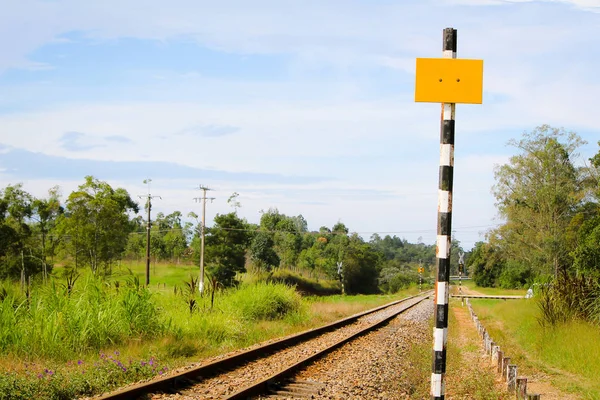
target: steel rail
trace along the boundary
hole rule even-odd
[[[245,399],[268,393],[270,385],[286,378],[293,374],[299,370],[347,343],[380,327],[386,324],[395,317],[413,307],[429,297],[429,295],[423,295],[420,299],[391,315],[386,317],[380,321],[376,322],[361,330],[353,334],[314,354],[310,355],[298,362],[282,369],[269,377],[256,382],[230,395],[223,397],[224,400],[234,400]]]
[[[174,393],[198,382],[198,378],[204,379],[218,375],[222,370],[229,370],[249,361],[265,357],[282,349],[308,340],[352,323],[362,317],[385,309],[421,296],[428,297],[432,291],[429,291],[389,303],[342,319],[329,324],[292,335],[233,355],[228,357],[210,362],[170,376],[141,383],[119,389],[96,398],[100,400],[120,400],[133,399],[149,393],[158,392]]]

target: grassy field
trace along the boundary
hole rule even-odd
[[[15,399],[34,398],[63,399],[92,394],[162,373],[183,364],[248,346],[258,342],[312,328],[348,315],[416,293],[416,288],[391,296],[350,296],[304,297],[287,285],[259,282],[242,284],[239,289],[217,292],[213,308],[208,296],[200,297],[197,292],[186,287],[190,274],[197,274],[197,267],[158,265],[151,270],[151,286],[144,287],[144,264],[130,264],[114,268],[111,280],[98,280],[84,273],[70,288],[60,269],[53,271],[57,277],[50,284],[33,286],[28,298],[16,284],[3,283],[0,289],[0,366],[4,372],[0,376],[0,393]]]
[[[575,321],[560,326],[543,328],[538,322],[540,313],[535,299],[506,301],[490,300],[471,300],[473,308],[494,339],[519,367],[519,375],[528,376],[540,371],[548,376],[551,382],[560,389],[577,395],[584,399],[600,399],[600,375],[595,371],[600,362],[600,331],[596,325]]]

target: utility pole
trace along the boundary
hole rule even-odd
[[[151,179],[146,179],[142,182],[148,185],[148,192],[147,196],[138,195],[138,199],[139,198],[147,197],[147,224],[146,228],[147,232],[146,255],[146,271],[145,275],[146,279],[146,286],[150,285],[150,248],[151,226],[151,200],[154,198],[158,198],[163,199],[159,196],[152,196],[150,193],[150,185]]]
[[[204,289],[204,259],[205,237],[205,220],[206,200],[211,200],[211,203],[215,198],[206,198],[206,192],[213,189],[200,185],[199,189],[203,191],[203,198],[194,198],[195,201],[202,201],[202,208],[201,231],[201,241],[200,264],[200,270],[199,291],[202,296]]]

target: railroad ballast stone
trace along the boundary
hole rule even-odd
[[[234,393],[238,390],[262,378],[270,376],[285,366],[293,364],[303,358],[333,344],[374,323],[390,316],[396,310],[406,307],[407,302],[403,302],[372,314],[362,317],[355,323],[325,334],[296,346],[285,349],[262,359],[247,363],[245,367],[221,374],[217,377],[206,379],[197,384],[185,389],[181,394],[156,394],[149,396],[153,400],[160,400],[171,399],[188,400],[200,398],[205,399],[219,399]],[[372,390],[370,391],[360,388],[344,394],[344,398],[353,398],[358,399],[370,398],[367,393],[377,393],[376,398],[395,398],[393,397],[379,397],[381,391]],[[412,315],[416,309],[420,309],[426,302],[429,313],[424,319],[431,318],[432,305],[431,300],[427,300],[407,311],[403,315],[408,313]],[[325,382],[327,387],[331,382]],[[412,302],[417,300],[407,300]],[[409,317],[408,321],[412,321]]]
[[[406,351],[414,344],[431,342],[431,335],[429,323],[432,317],[433,306],[432,300],[423,302],[395,318],[386,327],[370,333],[336,350],[299,373],[296,379],[323,383],[326,385],[312,398],[319,399],[406,399],[411,397],[410,389],[406,383],[405,371],[409,360],[405,357]]]

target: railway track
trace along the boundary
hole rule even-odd
[[[409,309],[429,297],[433,291],[429,291],[354,315],[327,325],[278,340],[202,365],[174,375],[124,388],[99,397],[103,400],[132,399],[140,398],[151,399],[246,399],[269,393],[275,393],[283,387],[300,394],[312,392],[311,383],[305,382],[288,381],[287,378],[297,371],[344,344],[384,325],[399,314]]]

